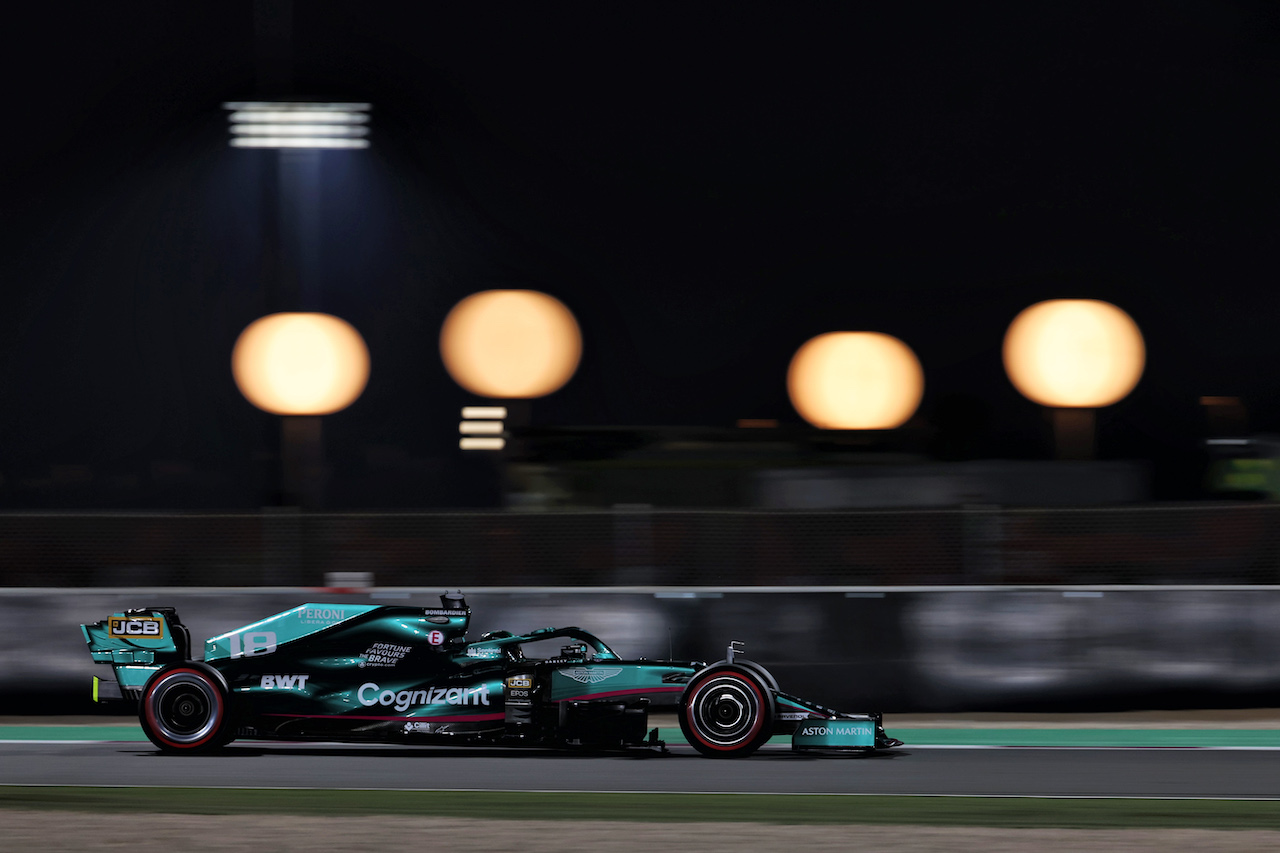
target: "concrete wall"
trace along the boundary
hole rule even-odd
[[[772,669],[783,689],[845,710],[943,711],[1012,709],[1063,710],[1274,705],[1280,698],[1280,587],[1166,587],[648,588],[567,589],[497,588],[465,590],[473,612],[472,637],[500,628],[522,633],[539,627],[576,625],[596,632],[625,657],[719,660],[729,640],[744,640],[749,656]],[[90,677],[106,670],[90,663],[78,626],[127,607],[175,605],[196,642],[305,602],[435,605],[440,589],[386,589],[341,593],[306,588],[168,589],[0,589],[0,637],[4,650],[0,676],[0,714],[96,712],[88,698]]]

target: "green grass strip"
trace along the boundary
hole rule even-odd
[[[0,740],[93,741],[146,741],[146,737],[139,726],[135,723],[131,725],[97,726],[0,726]]]
[[[53,787],[0,786],[0,807],[140,814],[144,813],[193,814],[394,815],[438,816],[520,820],[622,820],[652,822],[754,822],[780,824],[883,824],[1015,827],[1098,828],[1149,827],[1224,829],[1280,829],[1280,801],[1153,800],[801,795],[633,793],[515,793],[501,792]]]

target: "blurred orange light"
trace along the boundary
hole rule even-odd
[[[255,320],[240,335],[233,349],[232,360],[233,375],[242,394],[257,408],[279,415],[317,415],[333,413],[347,407],[361,394],[368,380],[370,359],[364,340],[352,326],[339,318],[321,313],[278,313]]]
[[[474,294],[460,301],[446,317],[440,336],[440,351],[447,371],[458,384],[476,395],[493,398],[536,398],[552,393],[568,382],[576,370],[581,356],[581,334],[573,314],[561,302],[546,294],[529,290],[491,290]]]
[[[871,332],[830,332],[811,339],[797,351],[790,364],[787,381],[791,402],[799,414],[812,425],[827,429],[888,429],[897,427],[908,420],[916,410],[922,397],[924,384],[923,371],[913,351],[901,341],[886,334]]]
[[[1019,392],[1034,402],[1054,407],[1098,407],[1112,404],[1124,398],[1137,384],[1145,366],[1145,349],[1141,332],[1128,314],[1110,303],[1083,299],[1065,299],[1040,302],[1022,311],[1011,324],[1005,336],[1003,354],[1006,373]]]

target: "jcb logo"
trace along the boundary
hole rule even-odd
[[[109,636],[114,637],[136,639],[140,638],[151,639],[162,639],[164,635],[164,622],[161,618],[149,617],[110,617],[108,622]]]

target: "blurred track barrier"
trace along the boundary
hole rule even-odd
[[[745,641],[748,656],[770,668],[785,690],[846,710],[945,711],[1021,709],[1045,711],[1277,706],[1280,696],[1280,586],[917,587],[464,587],[473,610],[473,637],[487,631],[576,625],[596,631],[624,657],[717,660],[730,640]],[[99,673],[86,652],[78,626],[132,606],[175,605],[196,642],[302,603],[380,603],[431,606],[443,588],[157,588],[107,589],[0,589],[5,665],[0,671],[0,714],[91,713],[90,677]]]

